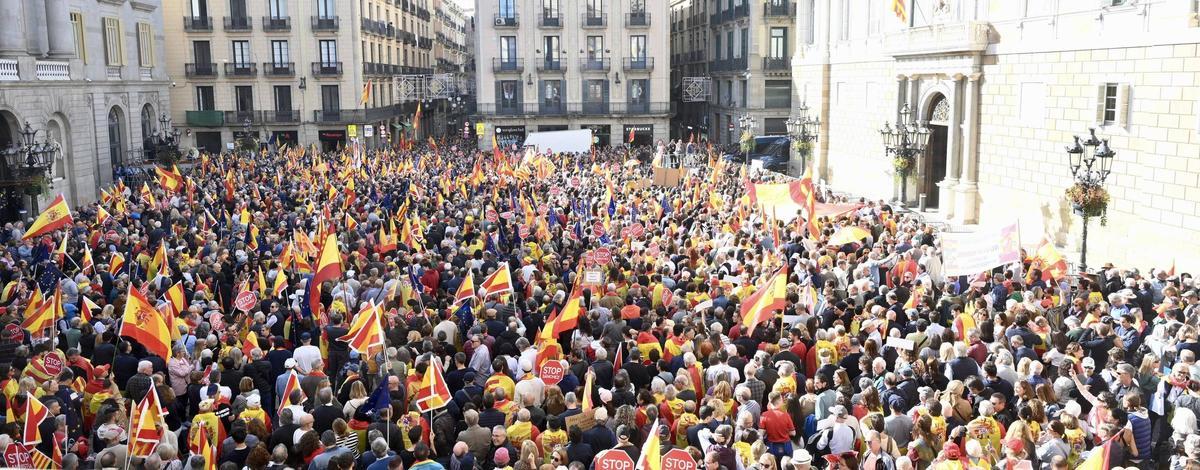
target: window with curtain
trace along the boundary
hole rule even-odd
[[[319,43],[319,51],[321,64],[328,66],[334,65],[338,60],[336,44],[336,40],[321,40]]]
[[[290,61],[289,46],[288,41],[284,40],[277,40],[275,41],[271,41],[272,51],[272,60],[274,65],[278,67],[287,65]]]
[[[268,12],[271,18],[283,18],[287,17],[287,0],[267,0],[268,8]]]
[[[630,56],[632,61],[636,62],[645,63],[647,56],[647,37],[644,35],[636,35],[630,37]]]
[[[112,17],[105,17],[103,20],[103,32],[106,55],[105,53],[106,64],[110,66],[117,66],[124,65],[124,57],[122,45],[122,37],[120,19]]]
[[[318,17],[327,19],[332,18],[335,16],[334,0],[316,0],[316,12]]]
[[[543,48],[545,60],[549,63],[555,63],[559,61],[560,51],[560,40],[559,36],[545,36],[544,41]]]
[[[514,18],[516,14],[515,5],[515,0],[499,0],[499,7],[498,11],[501,18]]]
[[[248,67],[251,62],[250,49],[249,41],[242,40],[232,41],[232,61],[237,68]]]
[[[502,36],[500,44],[500,57],[502,62],[508,63],[515,62],[517,56],[516,45],[516,36]]]
[[[587,36],[587,58],[591,61],[598,61],[604,58],[604,36]]]

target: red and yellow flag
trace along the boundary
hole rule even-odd
[[[469,301],[475,300],[475,288],[472,271],[468,271],[465,277],[456,291],[454,299],[454,305],[461,306],[465,305]]]
[[[318,314],[320,306],[320,290],[323,282],[336,280],[342,276],[343,272],[341,255],[338,249],[335,235],[331,234],[326,236],[317,266],[307,290],[310,308],[314,315]]]
[[[23,236],[22,239],[29,239],[71,225],[73,221],[68,205],[66,204],[63,196],[60,193],[51,204],[33,222]]]
[[[434,358],[430,363],[422,379],[421,385],[417,392],[415,399],[415,403],[421,413],[424,413],[444,407],[451,400],[451,395],[443,375],[440,360]]]
[[[41,442],[43,437],[40,433],[39,426],[43,421],[49,417],[49,412],[45,405],[42,404],[40,400],[29,395],[26,403],[24,419],[24,425],[22,431],[22,441],[25,445],[30,446],[35,445]],[[53,439],[53,436],[46,436],[46,438]]]
[[[293,404],[290,399],[292,392],[297,390],[301,390],[298,376],[295,370],[290,370],[284,389],[281,396],[280,406],[278,410],[280,412],[287,407]]]
[[[741,309],[743,334],[748,336],[752,334],[756,326],[771,319],[774,312],[786,308],[787,304],[786,298],[787,294],[786,284],[787,274],[785,264],[763,284],[742,304]]]
[[[487,277],[482,284],[483,291],[482,296],[486,298],[491,295],[496,294],[504,294],[513,292],[513,285],[509,268],[507,262],[500,264],[497,270]]]
[[[350,325],[348,333],[341,337],[337,338],[337,340],[349,343],[350,349],[357,351],[361,354],[370,354],[374,351],[382,350],[385,340],[381,322],[381,308],[372,301],[368,301],[363,307]]]
[[[166,360],[171,357],[171,335],[165,318],[146,298],[142,292],[130,285],[127,297],[119,335],[131,338],[145,346],[148,352],[159,356]]]

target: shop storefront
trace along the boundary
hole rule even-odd
[[[328,152],[337,150],[340,147],[345,146],[346,132],[343,128],[336,130],[321,130],[318,132],[318,136],[322,151]]]
[[[523,126],[495,126],[495,135],[497,143],[504,151],[511,151],[519,149],[523,146],[526,136],[526,128]]]
[[[593,137],[593,145],[600,147],[607,147],[611,145],[611,125],[582,125],[580,129],[588,129],[592,131]]]
[[[640,146],[648,146],[654,144],[654,126],[651,124],[636,124],[630,125],[624,125],[622,133],[627,145]],[[629,136],[633,134],[633,142],[628,142]]]

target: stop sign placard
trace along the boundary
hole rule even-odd
[[[610,249],[606,247],[602,247],[595,249],[594,253],[595,259],[595,263],[601,265],[607,265],[611,263],[612,259],[612,254]]]
[[[498,216],[497,212],[493,209],[487,209],[485,212],[485,218],[488,222],[495,223],[498,221]]]
[[[597,454],[595,458],[595,470],[634,470],[634,462],[625,451],[617,449],[608,449]]]
[[[563,379],[566,368],[564,364],[561,360],[548,360],[539,368],[539,376],[546,385],[555,385]]]
[[[235,299],[234,305],[237,309],[247,313],[258,303],[257,295],[252,291],[242,291]]]
[[[48,375],[55,376],[62,372],[64,364],[62,358],[55,354],[47,354],[43,357],[44,369]]]
[[[695,470],[697,466],[696,461],[692,458],[690,454],[682,449],[672,449],[662,456],[662,470]]]

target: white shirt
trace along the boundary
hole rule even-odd
[[[311,345],[301,346],[295,349],[293,356],[297,363],[297,372],[303,375],[308,375],[311,371],[311,367],[314,361],[321,359],[320,349],[316,346]]]
[[[845,423],[840,423],[834,422],[832,428],[832,433],[828,435],[823,435],[818,444],[821,447],[827,446],[832,454],[839,454],[853,450],[855,438],[855,432],[853,428]]]

